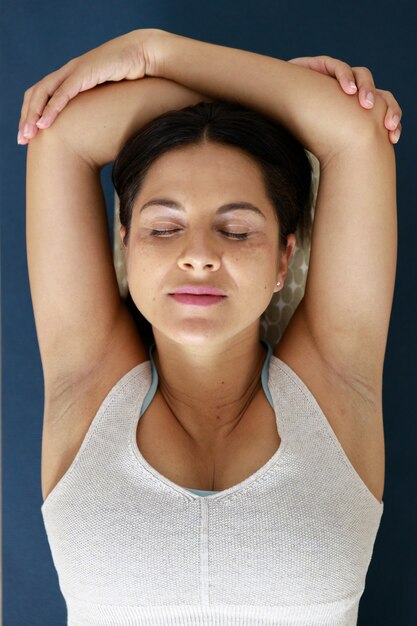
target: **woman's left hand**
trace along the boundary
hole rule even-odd
[[[390,141],[394,144],[398,142],[402,129],[401,119],[402,117],[402,111],[398,103],[391,92],[386,90],[376,89],[371,72],[367,67],[355,67],[351,68],[347,63],[329,56],[323,55],[312,57],[298,57],[288,61],[333,77],[339,82],[344,92],[349,95],[355,95],[359,89],[359,101],[362,107],[372,109],[375,99],[375,93],[381,96],[387,105],[387,110],[384,121],[384,125],[389,132]]]

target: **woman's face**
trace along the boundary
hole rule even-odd
[[[280,259],[278,246],[279,228],[274,209],[266,195],[259,167],[250,157],[238,149],[213,143],[176,148],[157,159],[148,170],[141,190],[134,203],[128,244],[125,249],[127,278],[131,296],[137,307],[152,326],[174,341],[186,345],[199,345],[219,343],[229,340],[251,327],[258,329],[260,316],[267,307],[276,288]],[[183,285],[211,286],[221,290],[227,295],[220,302],[207,306],[179,303],[170,294]],[[225,211],[220,208],[227,203],[244,203],[255,205],[261,213],[243,208]],[[168,202],[177,204],[180,209],[167,206]],[[121,226],[120,232],[123,240],[126,228]],[[242,238],[234,238],[231,234],[241,234]],[[173,231],[159,234],[152,231]],[[144,208],[151,200],[152,204]]]

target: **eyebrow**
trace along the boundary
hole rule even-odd
[[[217,214],[223,214],[232,211],[241,209],[248,210],[252,211],[266,219],[265,215],[262,212],[259,208],[252,204],[248,202],[237,202],[233,203],[228,203],[221,206],[217,209]],[[175,201],[167,199],[161,198],[163,199],[154,199],[147,202],[141,207],[140,212],[153,205],[161,205],[181,211],[185,212],[185,208],[179,203]]]

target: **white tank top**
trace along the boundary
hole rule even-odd
[[[272,397],[281,445],[265,465],[234,487],[202,497],[164,477],[145,460],[136,445],[136,431],[144,399],[151,387],[152,371],[150,360],[134,367],[115,384],[101,405],[71,466],[48,496],[41,509],[59,585],[66,602],[69,626],[356,626],[358,609],[384,506],[374,497],[353,467],[316,400],[297,374],[278,357],[270,356],[267,386]]]

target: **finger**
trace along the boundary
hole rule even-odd
[[[356,83],[358,87],[359,94],[359,101],[362,107],[369,109],[373,107],[375,102],[375,94],[376,90],[372,74],[368,68],[364,67],[353,67],[352,70],[354,74]]]
[[[18,125],[18,138],[17,140],[19,144],[24,144],[28,143],[28,139],[26,139],[23,135],[24,120],[26,119],[27,112],[33,88],[33,86],[25,91],[23,102],[22,104],[20,117]]]
[[[376,89],[377,94],[381,96],[386,103],[388,107],[385,117],[384,122],[385,127],[389,130],[394,131],[398,126],[401,120],[402,116],[402,110],[397,101],[391,92],[386,90]]]
[[[328,74],[334,76],[338,81],[344,92],[350,95],[357,93],[357,86],[354,74],[351,67],[345,62],[328,56],[323,58]]]
[[[33,86],[25,91],[22,105],[19,123],[19,128],[21,127],[23,119],[25,119],[27,115],[27,111],[29,106],[29,102],[34,88],[34,86]]]
[[[25,105],[25,109],[22,113],[21,120],[19,123],[19,130],[24,139],[28,140],[36,136],[38,130],[36,123],[41,115],[48,100],[49,100],[52,90],[45,91],[46,87],[42,86],[33,90],[31,95]]]
[[[65,107],[71,99],[72,99],[82,91],[89,88],[88,86],[83,87],[82,80],[77,74],[71,74],[58,88],[52,96],[43,111],[42,116],[36,123],[38,128],[45,129],[49,127],[54,121],[58,115]]]
[[[325,55],[313,57],[298,57],[290,60],[289,62],[304,66],[316,71],[335,77],[337,79],[345,93],[351,95],[357,93],[357,88],[354,75],[350,66],[344,62]]]
[[[345,93],[352,95],[357,93],[357,86],[355,82],[355,78],[351,68],[348,64],[340,60],[330,58],[326,62],[326,66],[328,69],[330,75],[334,76],[339,83]]]
[[[25,92],[19,123],[19,132],[23,135],[26,129],[26,138],[29,139],[35,136],[38,130],[35,124],[41,115],[46,103],[52,95],[61,84],[68,74],[69,69],[67,64],[58,70],[48,75]]]
[[[288,62],[305,67],[305,68],[313,70],[328,75],[333,73],[326,65],[326,59],[330,58],[323,55],[320,56],[310,57],[299,57],[289,60]]]
[[[390,141],[394,144],[398,143],[399,140],[402,132],[402,126],[401,121],[398,125],[396,130],[394,131],[390,131],[389,133]]]

